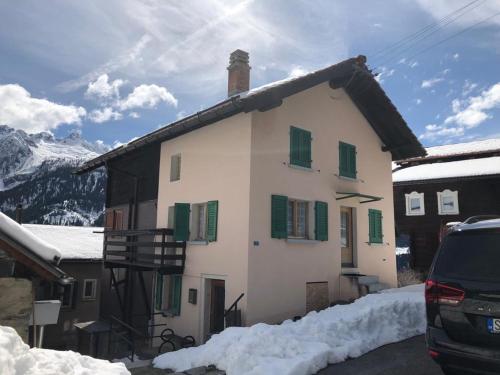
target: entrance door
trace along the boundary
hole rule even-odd
[[[218,333],[224,330],[225,298],[225,280],[215,280],[211,280],[210,313],[210,334]]]
[[[341,249],[341,259],[342,267],[354,267],[354,251],[353,236],[353,209],[350,207],[341,207],[340,214],[340,227]]]

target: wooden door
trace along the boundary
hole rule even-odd
[[[225,280],[215,280],[215,279],[211,281],[210,315],[210,334],[218,333],[224,330],[225,298]]]
[[[354,267],[354,251],[353,236],[353,209],[349,207],[341,207],[340,214],[340,228],[341,250],[341,262],[343,267]]]

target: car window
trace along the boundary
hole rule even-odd
[[[434,269],[434,274],[448,278],[456,278],[481,281],[500,281],[500,232],[497,230],[472,230],[470,231],[458,232],[450,234],[444,239],[439,252]]]

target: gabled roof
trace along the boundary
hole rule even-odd
[[[410,129],[366,65],[366,57],[358,56],[328,67],[296,78],[279,81],[248,92],[233,96],[211,107],[177,121],[87,162],[78,169],[75,173],[84,173],[104,165],[110,160],[152,143],[165,141],[240,113],[247,113],[255,110],[266,111],[281,105],[283,99],[322,83],[329,82],[332,88],[343,88],[358,107],[384,144],[383,150],[391,152],[393,160],[397,160],[425,155],[425,150]]]

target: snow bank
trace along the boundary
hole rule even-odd
[[[112,363],[87,356],[83,356],[78,353],[70,351],[58,351],[45,349],[29,348],[18,335],[14,329],[10,327],[0,326],[0,371],[2,375],[113,375],[125,375],[130,374],[123,363]]]
[[[61,258],[61,251],[55,247],[39,238],[21,225],[4,214],[0,212],[0,232],[2,232],[44,259],[50,262],[54,261],[55,258]]]
[[[59,249],[62,255],[62,259],[102,259],[103,255],[103,234],[93,232],[102,232],[104,228],[94,227],[71,226],[55,225],[27,224],[23,224],[23,227],[26,228],[39,238]]]
[[[311,312],[298,322],[287,321],[280,325],[257,324],[251,327],[232,327],[213,337],[204,345],[163,354],[153,360],[154,367],[167,368],[181,371],[194,367],[214,364],[219,368],[227,371],[228,375],[256,375],[267,374],[296,375],[313,374],[331,363],[335,363],[359,356],[378,347],[424,333],[426,329],[424,291],[423,285],[390,290],[385,293],[366,296],[349,305],[340,305],[329,308],[318,313]]]
[[[408,247],[396,247],[396,255],[403,255],[410,254],[410,248]]]

